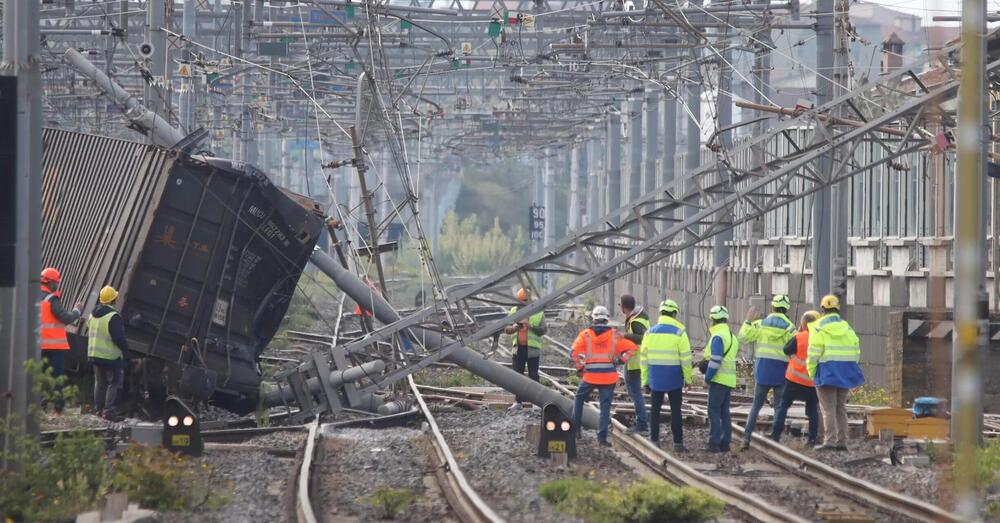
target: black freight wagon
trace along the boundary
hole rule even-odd
[[[231,161],[186,154],[123,140],[48,128],[44,134],[43,228],[42,265],[57,267],[63,274],[63,303],[85,302],[85,317],[96,303],[99,289],[108,283],[119,290],[118,308],[127,322],[131,384],[150,396],[149,405],[155,408],[168,392],[197,400],[210,399],[217,405],[241,413],[255,408],[260,380],[258,358],[280,325],[296,285],[323,228],[323,217],[314,201],[276,188],[261,171],[235,166]],[[77,370],[85,370],[85,339],[71,335],[86,333],[82,325],[70,327],[72,347],[70,361]]]

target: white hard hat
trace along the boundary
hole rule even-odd
[[[601,320],[608,321],[610,318],[610,314],[607,308],[603,306],[596,306],[592,311],[591,316],[592,320],[596,321]]]

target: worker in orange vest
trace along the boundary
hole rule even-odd
[[[581,381],[575,396],[573,419],[573,425],[579,432],[581,425],[583,405],[595,389],[599,392],[600,418],[597,436],[599,444],[603,446],[611,446],[607,439],[610,420],[610,410],[615,387],[619,378],[617,366],[627,361],[637,351],[637,346],[616,330],[608,325],[610,314],[605,306],[596,306],[591,313],[592,325],[579,333],[573,344],[572,358]]]
[[[51,370],[53,377],[57,378],[63,375],[65,356],[70,348],[65,330],[65,326],[76,322],[82,315],[83,303],[76,303],[72,310],[67,311],[60,303],[61,294],[59,287],[61,280],[61,274],[57,269],[50,267],[42,271],[40,277],[41,286],[40,305],[40,346],[42,357]],[[61,398],[55,406],[56,413],[60,413],[64,406]]]
[[[815,311],[807,311],[801,318],[799,329],[794,338],[785,345],[783,352],[790,357],[785,375],[786,381],[781,397],[777,404],[771,437],[775,441],[779,441],[784,428],[787,412],[793,402],[799,400],[805,402],[805,410],[808,421],[808,444],[811,448],[816,444],[819,427],[818,397],[816,391],[814,382],[807,372],[806,364],[809,342],[809,333],[813,325],[819,318],[819,313]]]

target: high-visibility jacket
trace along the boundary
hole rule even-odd
[[[544,332],[540,333],[535,331],[541,330],[544,331],[544,311],[539,311],[529,317],[527,322],[522,326],[518,330],[512,337],[512,345],[515,349],[519,346],[528,346],[528,358],[540,357],[540,350],[542,346],[542,336]],[[511,308],[510,314],[516,313],[520,308],[516,306]]]
[[[692,373],[691,365],[692,357],[689,339],[683,324],[671,316],[661,316],[653,326],[644,335],[639,351],[639,358],[631,358],[640,360],[642,375],[642,383],[649,386],[652,391],[669,392],[691,383]]]
[[[578,371],[583,370],[582,380],[593,385],[613,385],[617,383],[619,377],[615,364],[616,360],[625,361],[632,357],[637,348],[634,343],[626,339],[613,328],[600,326],[584,329],[577,337],[573,344],[572,358]]]
[[[808,356],[809,338],[809,330],[812,323],[807,328],[796,333],[793,343],[795,344],[796,352],[789,359],[788,365],[786,370],[785,377],[788,380],[807,387],[815,387],[814,381],[809,374],[807,369],[806,362]]]
[[[62,295],[59,291],[54,292],[42,285],[42,297],[40,301],[40,350],[70,350],[65,328],[66,317],[60,319],[59,315],[68,316],[65,312],[57,313],[56,308],[58,308],[57,302]],[[71,322],[78,318],[80,313],[75,308],[72,313],[68,314],[72,318]]]
[[[795,336],[795,326],[783,313],[773,312],[763,319],[744,323],[738,335],[739,342],[743,344],[756,342],[755,359],[755,380],[757,384],[769,386],[780,386],[784,384],[788,358],[783,351],[784,346]]]
[[[721,323],[710,326],[709,333],[711,337],[705,352],[710,354],[708,367],[705,377],[706,383],[717,383],[734,389],[737,383],[736,372],[736,361],[739,349],[739,343],[737,339],[731,332],[728,324]]]
[[[625,325],[628,339],[637,345],[641,344],[645,334],[650,330],[650,323],[648,317],[642,307],[639,307],[626,318]],[[626,370],[641,370],[639,358],[634,357],[628,360]]]
[[[93,314],[87,319],[88,341],[88,357],[97,359],[108,360],[117,360],[122,359],[122,352],[114,342],[111,335],[109,326],[112,318],[119,313],[112,312],[96,318]]]
[[[813,378],[817,387],[827,386],[841,388],[856,388],[865,382],[860,366],[860,340],[848,323],[835,313],[823,315],[812,329],[809,336],[807,367],[808,374]]]

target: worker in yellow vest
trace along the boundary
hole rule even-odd
[[[119,294],[112,286],[106,286],[99,292],[99,304],[95,307],[87,321],[88,345],[88,358],[93,367],[95,380],[94,399],[94,412],[105,418],[112,418],[116,416],[115,409],[120,406],[126,361],[124,357],[128,349],[124,320],[113,305]]]
[[[730,399],[732,390],[737,386],[736,361],[739,350],[739,342],[731,332],[728,324],[729,312],[725,306],[717,305],[710,309],[709,318],[712,322],[709,332],[710,340],[704,351],[706,357],[698,367],[705,375],[705,381],[709,388],[708,397],[708,411],[710,432],[708,451],[715,453],[730,451],[731,435]]]
[[[642,378],[642,370],[638,357],[632,357],[626,365],[625,379],[626,389],[633,403],[635,414],[635,424],[626,431],[629,433],[646,433],[649,429],[648,420],[643,393]],[[624,293],[620,298],[620,307],[625,316],[625,338],[637,345],[641,345],[644,334],[650,329],[650,323],[648,315],[642,306],[637,306],[634,296]]]
[[[543,311],[539,311],[515,324],[508,325],[503,331],[511,336],[511,343],[513,351],[512,362],[512,369],[522,375],[527,367],[528,377],[537,382],[539,381],[540,352],[542,347],[542,340],[547,330]],[[530,303],[530,294],[527,289],[522,288],[517,291],[516,297],[519,303],[510,310],[511,315]],[[520,396],[510,408],[519,409],[523,400]]]

